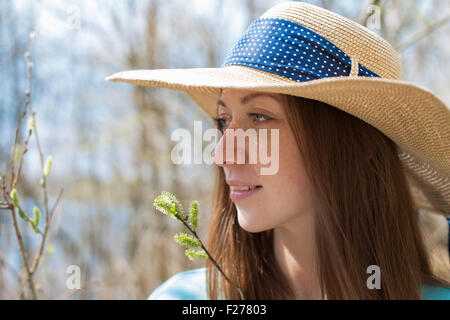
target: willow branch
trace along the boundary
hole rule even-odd
[[[242,300],[245,300],[242,290],[239,285],[237,287],[228,277],[225,273],[221,268],[218,263],[214,260],[212,256],[208,251],[201,240],[197,234],[185,221],[185,220],[180,217],[177,216],[178,218],[193,235],[197,238],[201,245],[201,247],[205,252],[208,256],[211,261],[218,270],[229,283],[236,289],[237,289],[240,295]]]

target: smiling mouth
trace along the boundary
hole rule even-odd
[[[235,202],[241,201],[242,200],[255,194],[259,193],[262,188],[262,186],[230,186],[230,199]]]
[[[257,188],[261,188],[263,187],[259,185],[251,186],[232,186],[234,185],[230,186],[230,190],[233,191],[245,191],[252,190]]]

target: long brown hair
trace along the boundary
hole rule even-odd
[[[314,222],[316,242],[316,263],[322,295],[328,299],[420,299],[420,289],[423,284],[449,285],[447,281],[433,274],[419,228],[412,195],[398,154],[397,145],[377,129],[357,118],[338,109],[321,102],[283,94],[286,115],[299,149],[313,188],[315,208]],[[247,232],[240,227],[237,221],[236,209],[229,197],[229,188],[226,183],[222,168],[218,167],[217,171],[213,210],[208,233],[208,249],[222,268],[226,275],[240,285],[246,299],[294,299],[293,291],[277,265],[273,250],[273,230],[256,233]],[[238,291],[221,278],[212,263],[207,260],[207,286],[210,299],[241,299]],[[366,272],[369,265],[378,265],[381,271],[381,289],[368,290],[366,282],[369,276]]]

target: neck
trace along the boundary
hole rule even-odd
[[[294,224],[291,220],[288,225],[279,226],[273,230],[273,242],[276,261],[281,269],[295,295],[295,300],[316,299],[321,299],[319,284],[317,280],[316,269],[314,265],[314,236],[313,227],[311,219],[311,215],[301,215]]]

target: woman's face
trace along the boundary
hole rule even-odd
[[[227,183],[230,187],[230,196],[237,208],[238,222],[243,229],[249,232],[260,232],[279,227],[288,227],[300,217],[312,213],[312,203],[310,193],[310,184],[306,175],[299,150],[287,120],[281,95],[246,90],[230,89],[224,89],[218,104],[218,120],[225,132],[214,150],[213,158],[216,164],[223,167]],[[255,131],[258,138],[253,140],[258,147],[255,152],[247,138],[245,144],[239,144],[237,139],[233,135],[234,130],[239,129]],[[261,174],[263,168],[267,168],[271,165],[261,160],[259,150],[265,144],[267,148],[265,153],[272,161],[278,161],[275,172],[268,174]],[[245,164],[236,157],[239,152],[245,153]],[[267,139],[261,139],[261,129],[267,129]],[[251,162],[251,153],[256,153],[257,161]],[[278,141],[271,138],[276,136],[274,128],[278,130]],[[234,147],[230,150],[230,142],[234,137]],[[244,189],[249,186],[255,189],[249,190]]]

